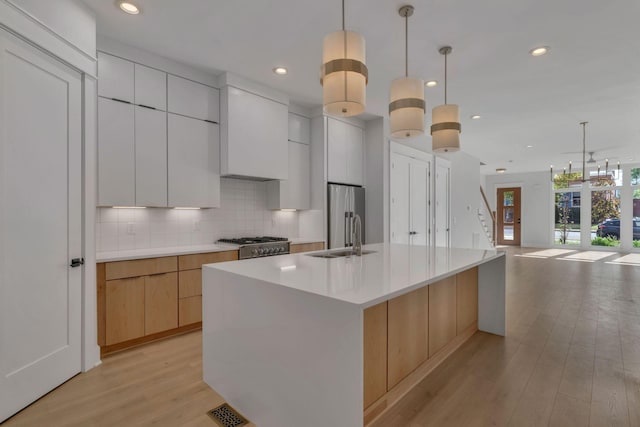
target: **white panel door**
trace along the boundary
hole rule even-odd
[[[391,213],[390,230],[391,236],[390,241],[393,243],[410,244],[410,218],[411,214],[410,209],[410,158],[392,152],[391,157],[391,180],[390,187]]]
[[[450,178],[450,168],[448,164],[436,157],[435,196],[435,222],[434,226],[435,230],[435,240],[436,246],[443,247],[449,247],[450,241]]]
[[[132,103],[134,102],[134,63],[117,57],[100,52],[98,52],[98,95],[103,97],[125,101]]]
[[[135,144],[134,105],[103,98],[99,98],[98,103],[98,206],[135,206]]]
[[[81,169],[82,155],[81,130],[82,98],[81,75],[44,53],[0,30],[0,422],[48,392],[81,370],[81,268],[70,268],[70,259],[81,257],[82,220]]]
[[[306,144],[310,144],[310,119],[299,115],[294,113],[289,113],[288,118],[288,137],[289,141],[292,141]]]
[[[428,230],[429,218],[429,163],[421,160],[411,159],[410,164],[410,236],[411,244],[425,246],[429,244],[429,235]]]
[[[167,114],[162,111],[135,106],[135,194],[136,206],[167,207]]]
[[[166,111],[167,101],[167,73],[148,67],[139,64],[135,64],[135,104],[154,108],[161,110]]]
[[[220,143],[219,134],[219,125],[199,120],[173,114],[168,114],[168,204],[172,207],[220,207],[220,185],[219,162]]]

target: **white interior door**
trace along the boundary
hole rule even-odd
[[[0,30],[0,422],[81,371],[81,268],[70,268],[70,259],[81,257],[81,158],[81,75],[35,48]]]
[[[411,244],[428,246],[429,238],[428,228],[429,220],[428,216],[429,208],[429,163],[421,160],[411,159],[410,168],[410,231],[410,238]]]
[[[436,246],[443,247],[449,247],[450,241],[450,208],[450,168],[449,163],[437,158],[436,163],[435,192],[435,240]]]
[[[391,156],[390,198],[391,202],[390,213],[390,239],[391,243],[406,244],[410,243],[410,184],[410,158],[393,152]]]

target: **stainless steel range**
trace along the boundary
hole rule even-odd
[[[238,246],[239,250],[239,259],[245,259],[269,256],[287,254],[289,253],[289,243],[288,238],[264,236],[262,237],[252,237],[232,239],[227,239],[227,238],[218,240],[218,243],[230,244]]]

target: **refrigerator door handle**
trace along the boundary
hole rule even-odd
[[[349,230],[348,223],[348,212],[345,212],[344,223],[344,237],[345,247],[348,246],[349,246],[348,233],[348,228]]]

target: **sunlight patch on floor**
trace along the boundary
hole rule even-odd
[[[608,261],[605,263],[610,264],[614,264],[629,265],[640,266],[640,254],[628,254],[614,260]]]
[[[565,260],[587,262],[593,262],[601,260],[605,258],[613,256],[619,254],[615,253],[598,251],[584,251],[569,255],[558,259]]]
[[[564,255],[570,254],[576,252],[575,250],[561,249],[547,249],[545,250],[531,252],[523,254],[515,255],[516,256],[524,257],[539,258],[549,258]]]

